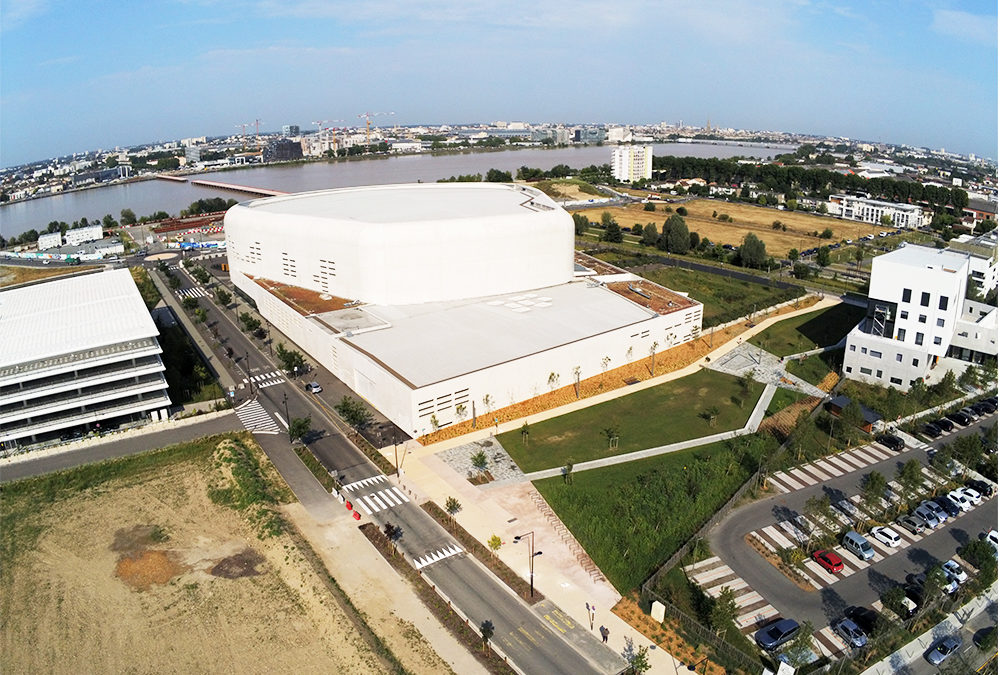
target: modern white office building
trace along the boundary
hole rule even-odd
[[[574,259],[572,219],[545,194],[527,186],[483,183],[450,183],[364,187],[312,192],[248,201],[227,211],[225,226],[231,277],[235,285],[255,301],[261,313],[297,345],[408,433],[418,435],[540,395],[558,386],[565,386],[692,339],[701,332],[701,304],[593,259]]]
[[[43,251],[62,246],[62,236],[61,232],[55,232],[53,233],[48,233],[40,234],[37,241],[38,250]]]
[[[998,288],[997,260],[998,256],[998,231],[995,229],[979,236],[961,235],[948,242],[948,249],[970,254],[970,279],[978,293],[984,296],[991,291]]]
[[[950,357],[978,364],[997,355],[996,307],[965,299],[970,263],[968,254],[909,245],[873,259],[867,315],[847,336],[843,370],[844,377],[907,390],[918,379],[926,379],[942,358]]]
[[[64,237],[65,244],[71,246],[76,246],[86,242],[95,241],[100,241],[103,237],[103,231],[101,225],[91,225],[67,230]]]
[[[925,225],[923,212],[920,206],[882,201],[844,194],[830,194],[828,209],[831,214],[845,219],[865,222],[876,226],[881,225],[882,216],[888,216],[891,220],[891,224],[884,226],[899,229],[915,229]]]
[[[120,423],[141,418],[165,418],[170,403],[157,337],[158,331],[128,270],[121,269],[61,279],[0,292],[0,443],[7,447],[47,440],[71,429],[86,430],[108,429]]]
[[[620,145],[615,148],[613,153],[612,172],[615,179],[620,181],[629,183],[645,179],[648,180],[652,178],[652,169],[653,151],[652,146],[644,145]]]

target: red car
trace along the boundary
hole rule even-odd
[[[815,561],[826,570],[831,573],[836,573],[842,571],[844,567],[842,560],[837,554],[829,550],[817,550],[812,556]]]

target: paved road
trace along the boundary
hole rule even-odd
[[[49,455],[42,455],[33,459],[27,459],[0,466],[0,482],[7,482],[67,469],[86,464],[139,453],[214,434],[240,430],[242,426],[234,413],[203,421],[197,421],[156,432],[145,433],[116,440],[106,438],[103,442]]]
[[[861,481],[864,474],[877,470],[891,480],[899,467],[911,458],[927,463],[926,451],[911,449],[874,465],[795,492],[773,496],[734,511],[709,535],[710,546],[716,554],[784,616],[811,621],[817,629],[842,616],[844,608],[853,605],[871,605],[887,587],[903,582],[907,574],[925,571],[932,563],[951,558],[962,545],[981,531],[997,527],[997,501],[996,497],[909,547],[864,570],[815,593],[802,591],[746,544],[744,537],[748,532],[790,517],[791,513],[801,513],[808,498],[825,494],[834,502],[861,492]],[[935,443],[935,447],[967,433],[979,433],[988,425],[996,425],[996,417],[992,416]]]

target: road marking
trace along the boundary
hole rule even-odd
[[[280,429],[260,403],[255,399],[246,402],[235,409],[237,415],[241,422],[247,430],[253,433],[261,433],[276,434],[280,433]]]
[[[275,416],[278,420],[286,429],[286,431],[289,427],[288,423],[286,423],[284,419],[277,412],[276,411]]]
[[[554,620],[548,615],[550,614],[545,614],[544,617],[552,626],[562,633],[565,634],[567,631]]]
[[[825,472],[834,477],[840,476],[844,473],[843,471],[826,462],[822,460],[818,460],[815,462],[816,466],[821,467]]]
[[[206,290],[201,287],[194,287],[187,289],[181,289],[175,292],[177,296],[182,299],[190,297],[192,298],[209,297],[211,296]]]
[[[363,502],[360,498],[354,501],[354,505],[361,509],[368,516],[372,515],[372,513]]]
[[[437,549],[423,556],[414,558],[414,567],[419,570],[427,566],[445,559],[465,552],[465,551],[456,545],[449,545],[448,547]]]
[[[349,483],[344,485],[342,489],[348,489],[352,490],[385,480],[384,476],[378,475]]]

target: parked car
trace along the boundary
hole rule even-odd
[[[919,585],[915,583],[909,583],[904,586],[905,599],[910,603],[903,602],[903,606],[906,611],[907,618],[913,615],[923,605],[924,595],[924,589]]]
[[[973,506],[965,496],[958,488],[949,492],[945,497],[951,501],[963,512],[967,512],[972,510]]]
[[[864,561],[868,560],[874,557],[875,553],[874,549],[866,538],[852,529],[843,536],[842,544],[845,548],[853,553],[860,559]]]
[[[845,641],[851,648],[861,648],[867,645],[868,640],[866,635],[855,622],[848,618],[843,618],[834,625],[834,629]]]
[[[933,501],[937,504],[947,513],[948,517],[957,517],[962,511],[958,505],[951,499],[947,496],[937,496]]]
[[[933,510],[927,507],[922,504],[915,509],[912,515],[922,521],[927,529],[936,529],[942,522]]]
[[[949,413],[945,416],[950,420],[955,423],[964,426],[968,426],[972,421],[971,417],[960,411],[956,411],[958,412]]]
[[[987,416],[997,412],[997,407],[990,401],[986,400],[982,400],[972,406],[974,409],[981,413],[982,416]]]
[[[950,420],[946,418],[942,418],[932,422],[937,426],[944,432],[951,432],[954,428],[954,423]]]
[[[943,508],[935,499],[922,501],[920,506],[924,506],[931,510],[941,523],[947,522],[949,515]]]
[[[846,617],[852,620],[866,633],[870,635],[874,632],[881,617],[879,613],[868,607],[854,606],[848,608],[845,612]]]
[[[963,584],[968,581],[968,574],[956,560],[949,560],[942,564],[942,568],[947,578],[956,582],[959,584]]]
[[[839,555],[829,550],[823,549],[813,553],[813,559],[822,567],[827,571],[831,573],[837,573],[842,571],[844,566],[842,560]]]
[[[995,493],[993,486],[986,482],[976,479],[971,479],[966,482],[966,485],[979,493],[985,500],[993,497]]]
[[[910,515],[900,517],[896,520],[896,524],[911,533],[916,534],[922,534],[926,528],[924,521],[918,517]]]
[[[313,381],[306,384],[305,387],[306,391],[315,394],[321,393],[324,390],[318,382]]]
[[[902,540],[898,534],[890,528],[882,526],[878,526],[871,529],[871,535],[878,541],[892,548],[900,546]]]
[[[968,417],[973,421],[977,421],[981,416],[972,406],[963,407],[960,412],[964,414]]]
[[[907,579],[911,584],[920,588],[920,594],[922,598],[924,589],[927,578],[926,572],[917,574],[908,575]],[[954,593],[958,590],[958,583],[952,580],[945,573],[945,583],[942,587],[943,590],[950,595]]]
[[[796,621],[789,619],[779,618],[777,621],[759,630],[755,635],[755,641],[761,648],[767,651],[774,651],[795,637],[800,629],[800,625]]]
[[[1000,544],[998,544],[998,533],[995,529],[987,532],[981,533],[979,536],[980,540],[985,540],[992,544],[993,548],[994,546],[995,555],[997,551]]]
[[[968,501],[968,502],[974,506],[980,505],[982,501],[982,495],[976,490],[971,487],[963,487],[957,489]]]
[[[931,665],[938,666],[961,647],[962,642],[960,636],[946,636],[934,642],[925,655],[925,658]]]
[[[882,434],[876,437],[877,442],[891,450],[897,452],[901,451],[906,448],[904,441],[899,437],[892,434]]]
[[[929,423],[924,425],[921,431],[924,435],[930,438],[939,438],[942,434],[942,430],[936,425]]]

